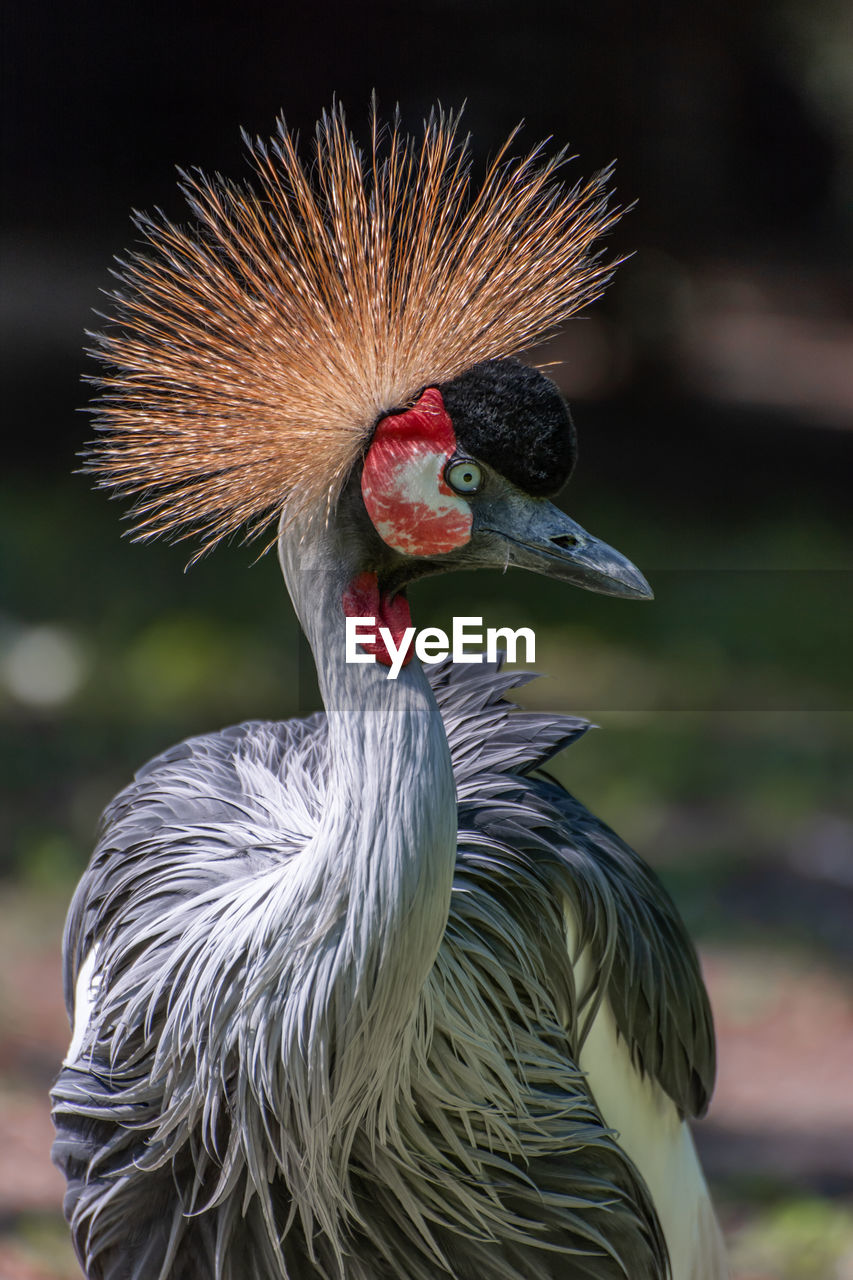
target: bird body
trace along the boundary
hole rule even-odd
[[[131,1255],[134,1276],[157,1275],[175,1232],[173,1275],[212,1275],[218,1241],[225,1277],[277,1275],[263,1255],[247,1266],[268,1214],[280,1234],[295,1205],[278,1201],[268,1167],[252,1168],[252,1150],[274,1151],[302,1192],[284,1252],[289,1275],[336,1274],[331,1242],[340,1239],[345,1277],[471,1275],[540,1277],[622,1275],[618,1263],[594,1252],[600,1237],[615,1249],[632,1278],[665,1275],[658,1219],[670,1208],[673,1254],[682,1230],[691,1242],[674,1277],[723,1276],[713,1250],[703,1271],[694,1244],[710,1208],[683,1119],[713,1070],[706,1002],[690,944],[667,897],[632,851],[540,771],[554,753],[583,734],[585,722],[510,709],[501,696],[521,677],[487,668],[447,665],[429,670],[456,777],[453,881],[438,877],[418,889],[445,907],[431,936],[404,931],[387,957],[389,986],[365,1043],[357,1021],[348,1061],[311,1114],[307,1084],[328,1052],[329,1023],[314,1026],[309,990],[319,986],[325,1020],[345,985],[343,1018],[359,1001],[348,972],[315,943],[305,953],[306,971],[281,979],[281,951],[292,956],[292,923],[276,890],[314,837],[323,814],[328,726],[324,717],[281,724],[251,724],[184,744],[151,763],[107,813],[104,833],[68,921],[68,982],[95,945],[118,956],[114,1003],[125,1007],[131,983],[140,1005],[115,1063],[87,1052],[83,1034],[54,1091],[59,1156],[69,1176],[68,1211],[82,1244],[99,1258],[112,1237]],[[158,1069],[139,1074],[132,1036],[143,1017],[173,1026]],[[389,916],[386,885],[352,887],[350,906],[366,926],[376,909]],[[678,1100],[631,1064],[628,1050],[644,1055],[665,1031],[668,1056],[657,1068]],[[674,993],[630,976],[674,970],[680,978]],[[419,962],[429,973],[414,997],[406,982]],[[214,1150],[222,1112],[229,1116],[229,1146]],[[416,888],[397,905],[410,914],[423,905]],[[224,1202],[211,1195],[223,1168],[228,1170]],[[212,1154],[192,1149],[209,1124]],[[417,1205],[425,1237],[405,1223]],[[128,920],[126,901],[138,902],[144,918]],[[613,1009],[629,1009],[619,1036]],[[228,1222],[235,1200],[249,1209]],[[175,1174],[191,1203],[175,1197]],[[630,1040],[632,1011],[642,1037]],[[586,1263],[571,1250],[593,1247]]]
[[[610,223],[599,197],[559,196],[530,165],[493,171],[470,213],[445,213],[462,188],[444,122],[432,130],[418,159],[394,139],[385,169],[374,151],[369,190],[337,114],[320,134],[318,170],[327,212],[316,220],[285,133],[277,154],[288,175],[276,188],[266,150],[255,152],[272,201],[258,202],[241,190],[196,183],[197,239],[166,225],[127,274],[136,293],[121,297],[120,336],[104,338],[106,439],[92,465],[107,482],[139,495],[143,535],[194,524],[208,541],[279,511],[278,559],[315,659],[325,714],[281,724],[252,723],[184,743],[147,765],[110,807],[65,928],[66,996],[76,1030],[53,1094],[57,1162],[68,1177],[66,1211],[85,1272],[99,1280],[422,1280],[721,1279],[726,1269],[685,1118],[703,1112],[714,1080],[713,1028],[695,953],[669,897],[637,856],[541,769],[587,728],[582,720],[513,710],[502,696],[521,679],[496,665],[424,668],[412,658],[388,681],[384,648],[347,663],[344,621],[367,602],[395,635],[409,618],[405,587],[424,573],[509,563],[627,597],[650,594],[640,572],[545,500],[572,470],[574,431],[559,395],[543,375],[501,355],[512,331],[524,340],[585,299],[607,274],[587,253],[595,231]],[[356,391],[346,412],[341,383],[325,405],[298,389],[312,369],[293,362],[292,317],[319,328]],[[424,279],[471,307],[437,329]],[[362,328],[352,330],[335,291],[343,287]],[[277,350],[283,363],[272,391],[263,379]],[[420,338],[408,306],[425,309]]]

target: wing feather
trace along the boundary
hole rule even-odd
[[[541,1154],[531,1161],[489,1170],[505,1205],[516,1204],[519,1242],[502,1255],[507,1276],[552,1276],[547,1249],[524,1245],[524,1224],[537,1220],[545,1234],[573,1220],[577,1247],[592,1252],[572,1265],[593,1280],[622,1274],[617,1256],[630,1264],[632,1279],[665,1275],[665,1245],[641,1177],[604,1123],[578,1062],[594,1016],[606,1000],[638,1071],[660,1086],[683,1114],[701,1114],[713,1083],[713,1028],[695,954],[669,897],[635,853],[541,770],[556,753],[582,736],[588,726],[582,719],[518,710],[504,696],[531,677],[490,664],[454,667],[447,662],[429,670],[453,757],[459,802],[459,862],[446,938],[436,965],[430,1016],[433,1040],[456,1046],[421,1063],[411,1150],[419,1150],[428,1126],[442,1167],[464,1168],[466,1160],[485,1160],[488,1149],[510,1151],[514,1140]],[[134,939],[154,934],[164,913],[205,900],[224,887],[260,877],[297,853],[319,822],[325,789],[326,720],[321,715],[285,724],[254,722],[183,742],[145,765],[105,813],[99,843],[72,903],[65,938],[66,993],[73,1019],[77,976],[96,946],[122,970],[94,974],[92,1005],[114,977],[126,983],[135,963]],[[174,1257],[205,1256],[205,1276],[279,1275],[272,1257],[240,1270],[241,1242],[269,1237],[251,1205],[229,1227],[220,1188],[230,1186],[228,1204],[245,1195],[238,1166],[218,1166],[216,1152],[190,1143],[172,1165],[153,1165],[143,1136],[164,1105],[157,1087],[146,1085],[144,1053],[123,1063],[118,1085],[100,1039],[83,1029],[53,1091],[58,1136],[53,1156],[68,1176],[67,1210],[83,1261],[94,1249],[105,1277],[124,1275],[118,1241],[131,1206],[136,1215],[138,1280]],[[455,1275],[482,1273],[495,1256],[485,1218],[482,1243],[457,1256],[459,1237],[451,1222],[431,1228]],[[222,1207],[215,1231],[206,1215],[169,1217],[166,1207],[177,1184],[193,1208],[215,1193]],[[388,1167],[393,1196],[421,1201],[431,1184],[411,1170]],[[495,1099],[508,1089],[509,1129],[493,1101],[463,1108],[488,1062]],[[393,1232],[365,1247],[365,1278],[387,1275]],[[486,1046],[459,975],[471,974],[496,1045]],[[286,1248],[300,1276],[314,1276],[310,1247],[291,1231]],[[578,921],[577,947],[589,957],[585,978],[566,948],[564,909]],[[483,1201],[466,1197],[463,1178],[456,1211],[471,1224]],[[129,1185],[144,1172],[148,1190],[141,1207]],[[209,1120],[210,1142],[230,1104],[219,1105]],[[373,1204],[386,1195],[384,1182],[369,1193]],[[606,1237],[618,1252],[608,1259],[600,1248]],[[458,1112],[444,1112],[448,1096],[460,1099]],[[525,1080],[524,1106],[511,1093]]]

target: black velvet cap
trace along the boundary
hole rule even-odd
[[[573,470],[577,455],[576,433],[567,405],[555,384],[542,373],[514,359],[493,359],[476,364],[459,376],[439,387],[460,447],[472,456],[485,462],[518,487],[534,496],[553,495],[564,485]]]

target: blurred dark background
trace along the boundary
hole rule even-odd
[[[90,850],[99,809],[147,756],[179,737],[241,719],[308,711],[315,695],[274,559],[228,546],[184,575],[187,548],[137,547],[121,539],[120,511],[71,472],[87,435],[84,338],[115,256],[134,242],[129,210],[158,206],[183,219],[174,165],[246,174],[239,128],[268,135],[280,110],[308,142],[318,113],[337,95],[364,137],[371,90],[415,132],[433,102],[465,109],[479,167],[523,117],[522,147],[550,136],[579,154],[569,173],[585,175],[615,159],[618,201],[633,206],[611,239],[613,252],[631,254],[604,300],[530,358],[546,362],[573,402],[582,458],[564,503],[576,519],[635,559],[656,587],[653,606],[628,605],[513,575],[439,580],[414,593],[415,619],[441,624],[454,612],[483,615],[487,625],[534,625],[539,640],[536,668],[552,677],[530,687],[527,701],[579,710],[602,725],[558,763],[562,780],[644,852],[669,885],[698,939],[718,1017],[721,1065],[717,1102],[698,1135],[742,1279],[847,1280],[853,1275],[853,986],[853,816],[850,811],[853,408],[853,32],[847,0],[758,0],[751,4],[471,0],[302,6],[260,3],[36,6],[6,5],[2,94],[4,464],[0,485],[0,825],[0,1273],[25,1280],[76,1275],[58,1213],[61,1185],[46,1160],[50,1134],[45,1095],[68,1036],[59,994],[58,943],[65,906]]]

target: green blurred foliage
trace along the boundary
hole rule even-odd
[[[771,1277],[775,1280],[847,1280],[853,1269],[853,1211],[847,1206],[812,1197],[783,1199],[756,1212],[732,1235],[731,1258],[736,1273],[743,1276]]]

